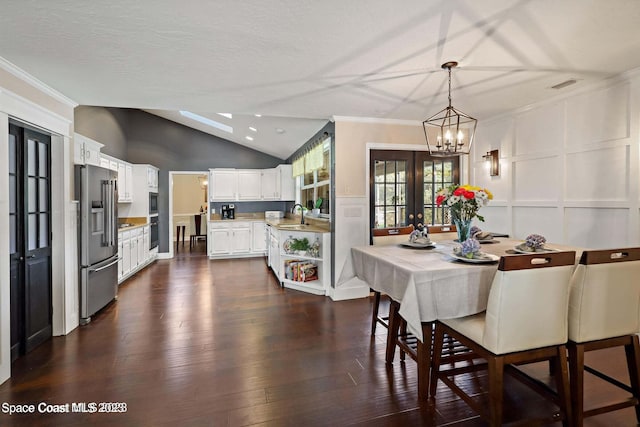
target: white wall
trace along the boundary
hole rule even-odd
[[[543,234],[549,241],[590,248],[607,248],[636,245],[640,244],[639,204],[640,194],[638,119],[640,115],[640,106],[637,100],[640,93],[640,76],[636,73],[630,73],[579,93],[483,122],[479,125],[473,158],[472,181],[493,191],[496,200],[482,210],[487,222],[481,227],[491,230],[507,232],[517,239],[521,239],[532,233]],[[500,149],[500,177],[490,177],[483,164],[481,155],[492,149]]]
[[[73,156],[70,137],[73,132],[73,109],[76,104],[43,85],[6,62],[0,58],[0,172],[0,215],[0,236],[9,236],[8,177],[8,120],[12,118],[35,126],[52,135],[52,268],[53,335],[64,335],[77,326],[77,261],[75,249],[77,243],[75,223],[75,207],[72,201],[72,162]],[[11,369],[10,354],[10,309],[9,239],[0,240],[0,384],[9,378]]]
[[[640,72],[636,71],[552,100],[488,120],[480,120],[472,154],[463,168],[461,182],[489,188],[494,194],[494,200],[481,210],[486,222],[477,224],[485,230],[506,232],[519,240],[532,233],[543,234],[549,241],[590,248],[616,247],[640,245],[640,158],[638,120],[640,116]],[[335,145],[336,149],[335,178],[336,195],[335,242],[335,279],[340,283],[333,292],[337,300],[348,294],[365,296],[364,283],[354,280],[342,283],[340,278],[352,246],[367,244],[369,215],[368,176],[369,149],[373,146],[411,150],[426,145],[421,123],[335,117]],[[500,176],[490,177],[481,156],[493,148],[500,151]]]

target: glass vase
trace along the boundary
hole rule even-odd
[[[472,219],[465,219],[459,218],[455,216],[452,216],[453,223],[456,227],[459,242],[463,242],[467,240],[470,236],[470,230],[472,226]]]

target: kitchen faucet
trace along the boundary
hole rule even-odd
[[[304,209],[302,205],[298,203],[293,205],[291,212],[293,214],[294,212],[296,207],[299,206],[301,210],[301,225],[304,225]]]

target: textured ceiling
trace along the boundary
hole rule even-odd
[[[216,112],[228,112],[248,118],[257,113],[281,120],[249,143],[244,132],[231,136],[210,132],[280,157],[288,156],[334,116],[348,116],[421,120],[446,106],[446,74],[439,66],[449,60],[459,61],[461,66],[453,71],[453,106],[480,119],[536,102],[640,66],[640,0],[446,0],[409,0],[396,2],[386,0],[322,1],[279,0],[227,1],[196,0],[172,1],[151,0],[94,2],[79,0],[40,1],[2,1],[0,17],[0,56],[80,104],[146,109],[168,117],[177,109],[214,117]],[[559,91],[550,86],[574,78],[578,83]],[[290,127],[293,131],[277,134],[272,129]]]

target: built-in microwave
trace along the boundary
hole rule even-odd
[[[149,192],[149,215],[158,214],[158,193]]]

